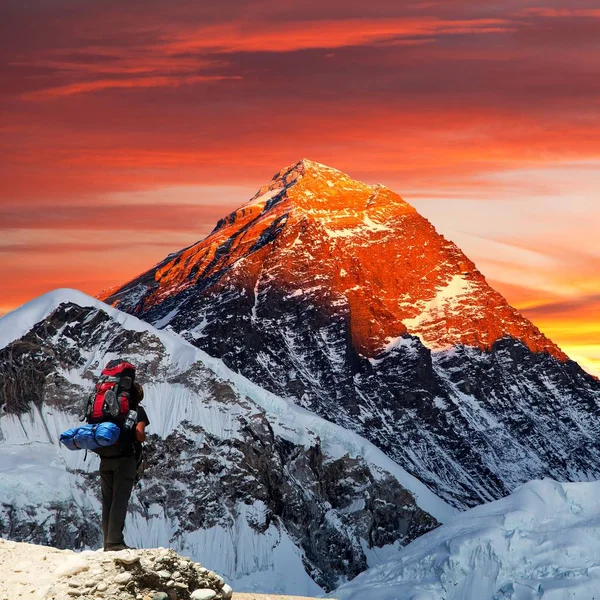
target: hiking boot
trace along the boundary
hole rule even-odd
[[[104,550],[105,552],[112,551],[131,550],[135,550],[135,548],[131,547],[126,544],[115,544],[111,545],[105,546]]]

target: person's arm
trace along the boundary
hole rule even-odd
[[[146,423],[144,422],[139,422],[136,424],[135,431],[135,439],[139,442],[144,442],[146,439],[146,432],[145,434]]]

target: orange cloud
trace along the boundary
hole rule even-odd
[[[50,99],[111,89],[166,87],[177,87],[181,85],[188,85],[201,82],[219,81],[227,79],[242,79],[238,76],[203,76],[197,75],[195,76],[188,76],[170,77],[164,76],[142,77],[131,79],[101,79],[53,87],[22,94],[23,100],[35,100]]]
[[[45,68],[65,77],[83,79],[76,82],[45,87],[22,93],[21,99],[34,101],[112,89],[172,87],[229,79],[241,79],[240,74],[193,74],[199,70],[227,69],[227,60],[214,58],[218,55],[243,52],[292,52],[311,49],[329,49],[385,43],[420,44],[434,39],[438,36],[484,34],[513,31],[509,21],[502,19],[475,19],[447,20],[428,17],[416,19],[346,19],[315,21],[289,21],[274,28],[270,23],[255,23],[250,27],[242,23],[230,22],[163,34],[151,45],[141,44],[111,52],[104,48],[92,45],[69,52],[57,51],[54,57],[37,57],[29,61],[14,61],[13,66]],[[105,78],[106,73],[120,77]],[[84,61],[85,57],[93,57],[92,61]]]
[[[284,22],[275,28],[265,22],[248,27],[241,23],[220,24],[210,27],[203,27],[191,32],[183,32],[165,45],[167,52],[172,54],[200,49],[221,52],[288,52],[310,49],[332,49],[350,46],[359,46],[390,42],[408,38],[418,43],[420,37],[429,38],[442,35],[472,34],[501,31],[513,31],[509,21],[502,19],[487,19],[479,18],[456,20],[445,20],[432,17],[423,18],[381,19],[347,19],[343,18],[333,20],[301,20]]]

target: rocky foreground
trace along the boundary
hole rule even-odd
[[[61,550],[51,547],[10,541],[0,538],[0,600],[160,600],[311,600],[310,598],[249,593],[234,594],[231,587],[217,574],[171,550],[162,548],[114,552],[88,551],[78,553],[68,550]]]
[[[0,540],[0,600],[14,600],[21,597],[44,600],[70,600],[76,598],[83,600],[109,599],[114,600],[228,600],[232,598],[233,590],[219,575],[169,549],[127,550],[116,552],[100,552],[88,551],[79,553]]]

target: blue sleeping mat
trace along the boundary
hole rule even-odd
[[[118,440],[120,433],[120,429],[116,424],[109,422],[90,425],[84,425],[72,428],[64,432],[60,436],[60,442],[71,450],[78,450],[80,449],[93,450],[103,447],[114,445]]]

